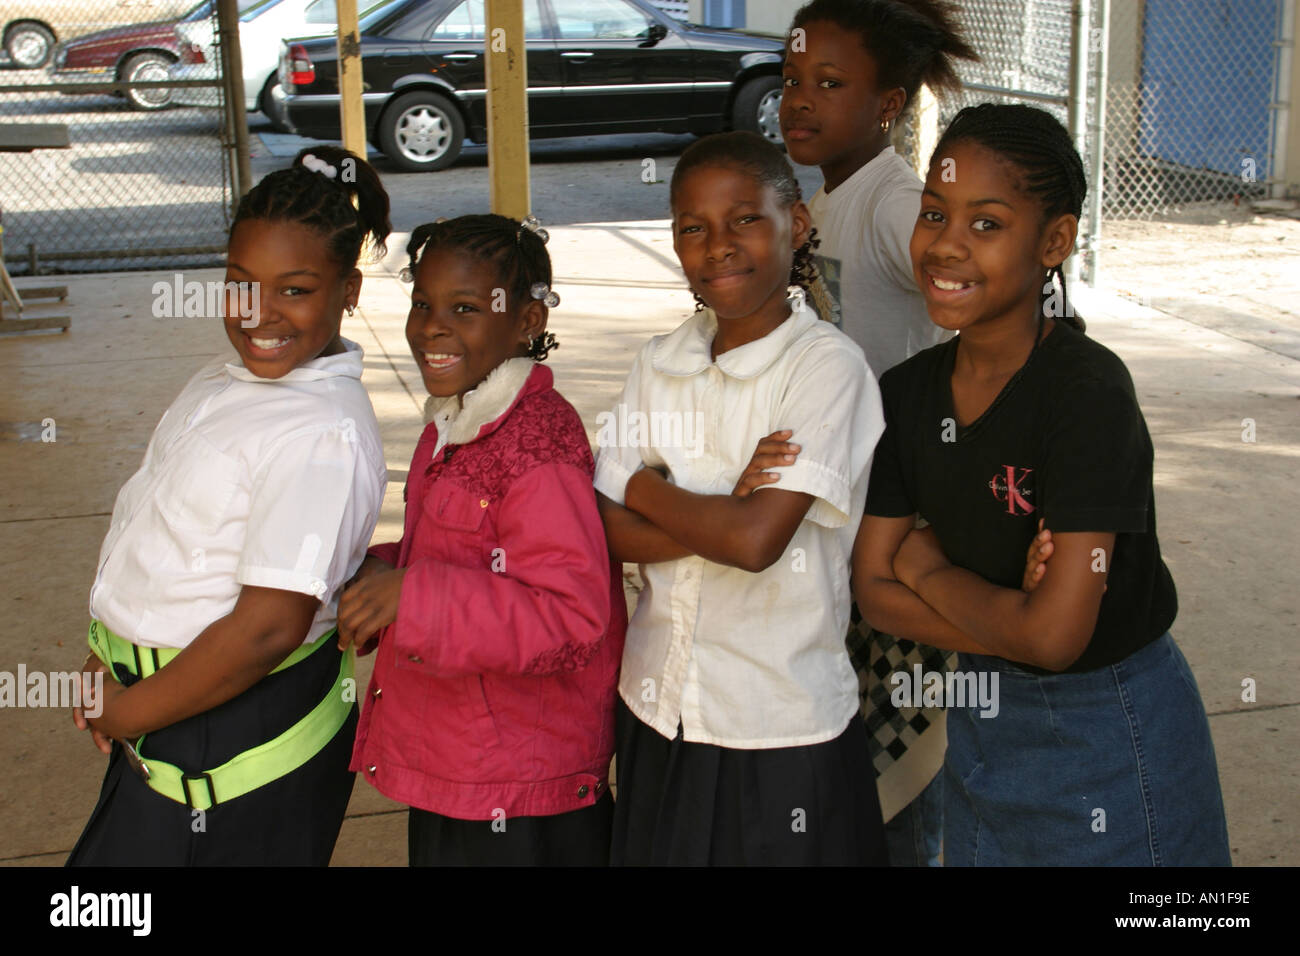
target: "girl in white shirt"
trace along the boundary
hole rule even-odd
[[[327,864],[353,787],[348,764],[356,722],[351,655],[340,652],[335,637],[336,595],[361,563],[383,499],[386,470],[377,424],[361,380],[362,350],[339,335],[342,313],[354,311],[361,284],[358,256],[367,238],[380,250],[390,229],[388,197],[370,165],[338,147],[317,147],[299,154],[290,168],[270,174],[242,199],[229,238],[224,326],[237,355],[210,363],[192,378],[159,422],[139,470],[119,492],[90,597],[92,651],[82,671],[103,673],[102,693],[73,718],[111,758],[99,799],[69,865]]]
[[[602,430],[595,482],[612,554],[640,565],[646,583],[628,630],[619,683],[617,794],[611,861],[617,864],[883,864],[883,834],[853,673],[844,643],[850,604],[848,560],[864,504],[870,454],[884,427],[878,389],[858,347],[787,292],[810,275],[811,225],[791,169],[778,149],[753,133],[735,132],[704,138],[682,154],[671,183],[674,247],[701,309],[673,333],[651,339],[635,360],[619,405]],[[798,453],[770,456],[785,429]],[[757,465],[777,464],[775,483],[755,477]]]
[[[912,270],[908,244],[921,207],[922,182],[890,144],[890,131],[911,105],[922,83],[936,91],[959,89],[955,60],[977,58],[957,29],[953,6],[936,0],[813,0],[795,13],[786,52],[780,124],[789,155],[796,163],[820,166],[825,183],[808,204],[821,241],[816,261],[820,277],[812,296],[820,311],[860,346],[877,375],[951,336],[931,322]],[[872,631],[855,613],[849,642],[863,687],[863,703],[887,826],[891,862],[897,865],[937,865],[940,840],[941,796],[938,777],[944,754],[944,711],[896,706],[891,702],[891,670],[910,674],[916,665],[928,672],[945,670],[947,655]]]

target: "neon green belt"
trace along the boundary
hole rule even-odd
[[[131,763],[152,790],[172,800],[198,810],[206,810],[246,794],[298,769],[335,737],[350,715],[354,698],[343,693],[354,672],[353,654],[344,652],[335,684],[315,708],[276,738],[233,757],[217,768],[193,774],[158,759],[145,759],[140,752],[145,736],[141,736],[135,746],[139,759]],[[121,663],[135,676],[148,677],[175,658],[181,649],[144,649],[120,637],[98,621],[92,620],[89,632],[89,646],[111,671],[114,663]],[[332,640],[337,632],[332,629],[312,643],[298,648],[270,673],[275,673],[293,666]]]

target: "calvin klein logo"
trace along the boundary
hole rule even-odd
[[[1027,515],[1035,512],[1035,507],[1029,500],[1033,495],[1033,489],[1026,484],[1028,477],[1032,474],[1033,468],[1018,468],[1014,466],[1004,466],[990,479],[989,486],[996,500],[1006,504],[1008,513],[1014,515]]]

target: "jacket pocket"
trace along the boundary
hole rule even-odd
[[[427,526],[430,553],[433,557],[450,560],[460,565],[472,567],[482,564],[484,522],[489,503],[488,499],[449,482],[441,482],[429,489],[421,507],[424,522]]]

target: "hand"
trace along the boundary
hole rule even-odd
[[[94,676],[98,673],[108,674],[108,670],[96,655],[91,652],[83,664],[79,678],[81,685],[81,693],[80,700],[93,712],[100,713],[98,704],[94,699]],[[90,731],[94,745],[106,755],[111,753],[112,739],[91,726],[85,715],[85,707],[79,705],[72,708],[72,715],[75,727],[83,731]],[[110,673],[107,679],[113,680]]]
[[[367,555],[357,570],[344,586],[345,590],[373,575],[395,569],[392,565],[380,558],[371,555]]]
[[[917,591],[918,581],[934,571],[951,565],[943,551],[938,538],[933,529],[928,526],[914,529],[905,537],[893,559],[892,568],[897,580],[912,590]]]
[[[745,498],[758,488],[779,481],[780,474],[764,470],[794,463],[802,447],[785,440],[792,436],[792,430],[782,429],[769,434],[758,442],[753,457],[746,467],[732,492],[733,496]]]
[[[407,569],[399,568],[370,574],[345,590],[339,602],[338,619],[339,649],[346,651],[350,644],[354,644],[360,649],[381,629],[393,623],[398,613],[402,583]]]
[[[1050,530],[1044,528],[1044,519],[1040,518],[1038,524],[1038,532],[1029,545],[1022,582],[1022,590],[1029,594],[1041,583],[1047,567],[1046,563],[1054,551],[1054,546]]]
[[[127,689],[116,680],[108,669],[95,655],[90,654],[84,664],[81,675],[82,695],[82,706],[73,708],[74,724],[80,729],[90,729],[95,746],[106,754],[111,752],[111,740],[136,740],[141,734],[132,724],[131,719],[121,699]],[[106,676],[96,681],[96,676],[101,673]]]

